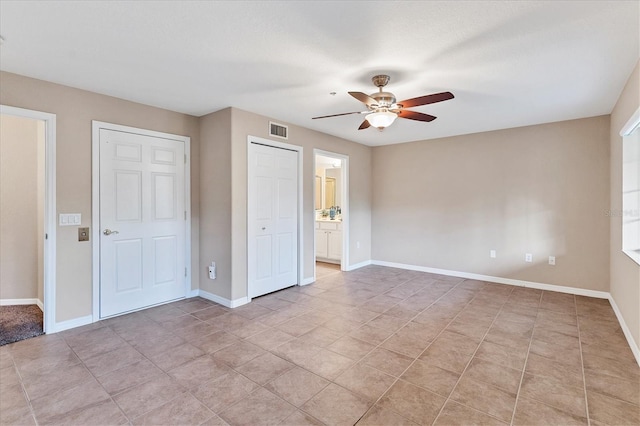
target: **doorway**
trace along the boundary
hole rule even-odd
[[[248,173],[247,244],[248,298],[253,298],[299,284],[301,274],[300,261],[301,253],[300,234],[300,208],[301,192],[300,173],[302,148],[291,145],[253,137],[249,137],[248,146]]]
[[[339,265],[339,270],[346,271],[348,267],[349,248],[348,241],[349,196],[348,191],[348,156],[315,149],[314,154],[314,238],[315,263],[314,279],[332,272],[336,269],[334,265]]]
[[[52,114],[2,105],[0,111],[2,134],[2,181],[0,218],[2,233],[0,237],[2,244],[1,254],[3,267],[0,273],[0,304],[7,315],[8,324],[17,324],[22,331],[16,330],[15,341],[41,334],[55,332],[55,243],[56,239],[55,202],[55,134],[56,116]],[[3,330],[4,338],[8,334]]]
[[[93,184],[94,320],[101,319],[134,311],[186,297],[190,284],[190,275],[187,267],[190,263],[190,251],[189,152],[190,138],[94,121],[93,126]]]

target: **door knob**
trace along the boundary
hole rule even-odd
[[[113,234],[119,234],[119,232],[114,230],[115,231],[113,231],[109,229],[105,229],[103,232],[103,234],[107,236]]]
[[[266,231],[266,227],[265,227],[260,228],[264,231],[265,229]]]

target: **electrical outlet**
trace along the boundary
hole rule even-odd
[[[495,258],[497,257],[496,252],[496,250],[490,250],[490,256],[491,258]]]
[[[211,262],[211,264],[208,268],[209,278],[213,280],[216,279],[216,266],[215,262]]]
[[[360,248],[360,244],[359,240],[356,244],[356,248],[359,249]]]
[[[549,265],[554,265],[554,267],[556,263],[556,259],[555,256],[549,256],[548,261]]]
[[[532,254],[530,253],[526,253],[525,256],[525,262],[531,263],[533,260]]]

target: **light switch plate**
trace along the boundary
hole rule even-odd
[[[59,226],[79,226],[81,223],[81,214],[60,214],[59,217]]]
[[[78,228],[78,241],[89,241],[89,228],[87,227],[82,227]]]

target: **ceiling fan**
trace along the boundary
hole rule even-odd
[[[383,91],[383,87],[387,85],[390,79],[389,75],[377,75],[371,78],[374,85],[379,88],[379,91],[370,95],[360,92],[347,92],[352,96],[366,105],[368,110],[364,111],[352,112],[324,116],[314,117],[311,119],[319,119],[340,116],[355,114],[366,114],[365,119],[357,130],[362,130],[372,126],[382,130],[393,123],[397,117],[419,121],[428,122],[435,120],[435,116],[405,109],[444,101],[455,98],[453,94],[449,92],[445,92],[427,95],[396,102],[396,98],[392,93]]]

